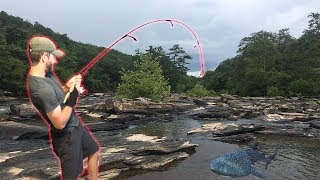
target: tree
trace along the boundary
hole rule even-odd
[[[17,95],[25,96],[25,76],[29,65],[27,59],[25,50],[26,48],[27,40],[34,35],[42,35],[51,37],[56,42],[58,46],[66,51],[66,56],[62,59],[58,61],[60,63],[56,66],[55,70],[60,79],[64,82],[72,75],[77,72],[95,56],[105,48],[92,45],[73,41],[65,34],[61,34],[53,31],[37,22],[33,24],[18,17],[11,16],[1,10],[0,15],[0,58],[1,70],[0,74],[1,78],[1,90],[9,91]],[[92,68],[84,79],[84,83],[90,92],[103,92],[115,90],[120,80],[120,71],[122,67],[128,69],[132,64],[132,58],[133,56],[125,54],[113,49],[110,53]]]
[[[307,16],[310,18],[308,28],[308,30],[305,30],[305,33],[311,32],[312,33],[320,33],[320,14],[318,13],[311,13],[311,14]]]
[[[181,72],[186,73],[189,69],[185,66],[188,64],[187,60],[191,60],[191,56],[186,53],[180,45],[176,44],[172,46],[174,47],[169,49],[169,53],[167,54],[170,58],[171,60],[175,65]]]
[[[158,101],[162,99],[170,94],[170,87],[165,79],[162,74],[162,70],[158,62],[155,62],[152,58],[153,54],[148,53],[141,55],[139,60],[134,62],[134,70],[130,71],[122,71],[122,75],[121,77],[122,83],[118,85],[117,91],[118,95],[122,97],[133,98],[142,97],[146,97]]]
[[[200,97],[209,96],[210,94],[210,93],[207,89],[206,90],[204,86],[200,84],[196,84],[190,91],[187,92],[188,96],[195,97]]]
[[[162,68],[164,77],[167,79],[171,87],[172,91],[177,92],[184,92],[187,88],[185,85],[188,80],[187,75],[187,71],[188,69],[184,66],[187,64],[186,59],[192,58],[190,56],[186,54],[184,50],[178,45],[174,45],[172,49],[171,47],[171,52],[167,53],[164,50],[161,46],[155,47],[151,46],[150,45],[148,50],[145,51],[148,53],[152,53],[152,59],[158,62]]]

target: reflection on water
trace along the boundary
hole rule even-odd
[[[186,118],[184,119],[180,119],[174,120],[170,122],[152,122],[145,125],[133,126],[129,127],[128,133],[139,134],[143,134],[151,136],[166,137],[177,137],[175,138],[181,137],[185,137],[187,133],[190,129],[197,128],[201,127],[201,123],[190,118]]]
[[[255,165],[256,169],[268,175],[272,179],[305,179],[316,180],[320,179],[320,140],[308,138],[270,135],[257,135],[255,141],[250,143],[251,145],[258,141],[260,142],[259,151],[264,152],[268,155],[277,152],[278,154],[275,160],[269,165],[268,169],[264,169],[264,163],[259,163]],[[206,137],[196,136],[191,136],[192,142],[201,145],[196,149],[196,153],[184,160],[177,163],[170,167],[165,171],[153,171],[125,178],[127,179],[136,180],[163,179],[174,179],[193,180],[197,179],[201,180],[224,179],[245,179],[243,180],[260,179],[251,175],[240,178],[234,178],[218,175],[211,172],[209,165],[212,159],[229,152],[237,150],[240,148],[244,148],[247,146],[241,146],[214,141],[207,140]],[[201,127],[201,122],[188,118],[167,122],[156,122],[141,126],[130,127],[129,133],[142,133],[148,135],[164,137],[162,136],[185,137],[187,132],[191,129]]]
[[[261,148],[267,153],[274,151],[278,152],[277,160],[272,163],[272,169],[270,173],[271,177],[280,177],[283,179],[320,179],[320,172],[319,174],[320,166],[320,140],[313,139],[307,138],[302,138],[286,136],[277,136],[273,135],[265,136],[257,135],[257,140],[264,143]]]

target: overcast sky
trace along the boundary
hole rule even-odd
[[[190,26],[198,36],[204,52],[206,68],[210,70],[215,69],[221,61],[236,56],[237,46],[242,38],[248,36],[252,33],[262,30],[274,32],[284,28],[289,28],[291,35],[298,38],[307,27],[308,23],[308,15],[312,12],[320,12],[320,0],[85,0],[56,0],[52,1],[36,0],[0,0],[0,9],[8,13],[9,15],[18,16],[33,23],[37,21],[41,24],[52,29],[53,31],[68,35],[73,40],[105,47],[110,45],[117,39],[136,26],[154,19],[167,18],[179,20]],[[179,44],[194,58],[189,66],[190,71],[198,71],[200,66],[198,55],[198,50],[193,48],[196,42],[188,31],[180,26],[176,25],[171,29],[169,23],[159,23],[144,28],[133,34],[139,40],[137,43],[128,38],[117,44],[114,48],[128,54],[133,54],[136,49],[146,50],[149,45],[158,46],[163,46],[165,50],[171,47],[175,44]]]

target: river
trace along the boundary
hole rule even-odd
[[[247,147],[247,145],[241,145],[224,143],[217,141],[208,140],[206,136],[197,135],[187,136],[187,132],[192,129],[201,127],[204,122],[192,119],[187,116],[182,116],[175,120],[167,122],[152,122],[145,125],[134,126],[130,126],[127,132],[137,134],[143,134],[151,136],[183,138],[190,138],[192,143],[199,144],[194,154],[184,160],[171,164],[170,166],[158,171],[128,171],[116,178],[118,179],[141,180],[176,180],[204,180],[240,179],[248,180],[255,179],[260,179],[251,175],[239,178],[233,178],[214,174],[209,167],[210,162],[217,157],[226,153]],[[268,156],[277,151],[278,154],[275,160],[269,165],[268,169],[264,169],[264,163],[259,163],[254,165],[257,169],[265,174],[272,179],[293,179],[320,180],[320,140],[303,137],[278,136],[272,135],[265,135],[257,134],[255,140],[248,144],[253,144],[260,141],[259,151],[265,152]],[[0,109],[0,115],[3,116],[10,111],[6,104],[1,104]],[[240,120],[243,121],[253,121],[251,120]]]
[[[257,169],[265,174],[271,179],[301,179],[316,180],[320,179],[319,166],[320,168],[320,141],[316,139],[285,136],[265,135],[256,135],[256,139],[248,144],[254,144],[254,142],[260,142],[259,151],[266,153],[268,156],[277,151],[278,154],[275,160],[269,165],[268,169],[264,169],[264,163],[259,163],[254,165]],[[208,140],[205,136],[193,135],[189,137],[192,141],[190,142],[201,145],[196,148],[196,152],[186,159],[173,164],[170,166],[160,171],[151,171],[147,172],[143,171],[133,171],[127,172],[119,177],[121,179],[123,178],[131,180],[155,180],[159,179],[168,180],[175,179],[180,180],[191,180],[234,179],[245,179],[243,180],[260,179],[251,175],[239,178],[234,178],[218,175],[212,172],[209,167],[210,162],[215,158],[226,153],[247,147],[247,145],[240,145],[224,143],[216,141]],[[184,117],[170,122],[159,122],[152,123],[142,126],[133,126],[127,131],[130,133],[142,133],[146,135],[164,137],[186,137],[187,132],[191,129],[201,127],[203,122]]]

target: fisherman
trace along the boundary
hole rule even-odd
[[[47,37],[39,35],[30,38],[27,45],[27,51],[30,68],[27,77],[27,94],[32,103],[37,109],[39,114],[47,125],[49,125],[49,137],[52,141],[52,148],[59,160],[62,173],[62,179],[76,179],[83,173],[83,160],[88,156],[88,172],[92,180],[98,179],[99,144],[93,136],[79,119],[75,112],[74,108],[76,105],[82,79],[82,75],[78,75],[71,77],[63,87],[54,73],[54,66],[57,62],[57,58],[63,58],[65,54],[63,50],[57,48],[54,41]],[[67,92],[71,92],[69,98],[64,102],[65,97]]]

